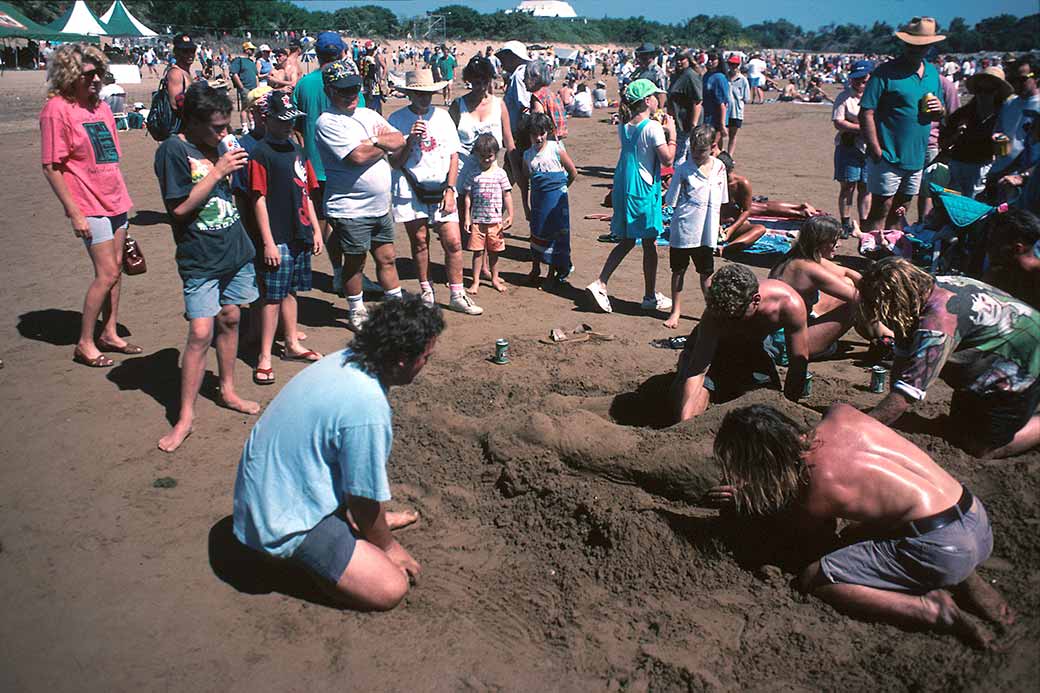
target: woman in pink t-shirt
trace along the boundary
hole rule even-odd
[[[111,109],[98,97],[107,69],[107,59],[98,48],[84,44],[65,44],[56,51],[48,65],[49,98],[40,115],[43,172],[70,220],[75,236],[82,239],[92,260],[96,276],[88,288],[84,302],[80,335],[73,356],[74,361],[93,367],[108,367],[114,364],[102,351],[130,354],[140,354],[143,348],[128,343],[117,334],[117,321],[122,257],[128,224],[127,214],[133,205],[119,167],[121,152]],[[98,340],[93,337],[99,313],[104,321]]]

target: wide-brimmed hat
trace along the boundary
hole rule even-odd
[[[432,71],[429,69],[419,69],[405,72],[405,80],[403,85],[399,87],[403,90],[410,91],[436,93],[441,91],[450,83],[446,80],[438,81],[433,81]]]
[[[522,42],[514,40],[505,43],[495,54],[498,55],[505,53],[512,53],[518,58],[526,62],[531,59],[526,47]]]
[[[893,34],[902,41],[911,45],[928,45],[945,40],[946,36],[937,34],[937,24],[935,19],[931,17],[914,17],[900,30]]]
[[[984,82],[994,84],[997,90],[998,97],[1001,102],[1007,99],[1014,91],[1012,85],[1006,81],[1003,69],[996,67],[987,67],[969,78],[966,85],[969,92],[974,94],[978,89],[980,84]]]
[[[644,42],[635,49],[634,52],[636,54],[657,54],[659,51],[658,46],[652,43],[648,42]]]
[[[257,48],[256,47],[253,43],[249,41],[245,41],[242,45],[243,50],[254,50]]]
[[[869,60],[859,60],[853,63],[849,76],[850,79],[856,79],[864,77],[870,74],[875,67],[874,62]]]

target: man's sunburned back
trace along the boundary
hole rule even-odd
[[[938,513],[956,504],[962,493],[961,484],[931,459],[926,453],[891,429],[848,405],[838,404],[831,407],[813,433],[813,444],[804,457],[810,476],[809,486],[803,495],[802,505],[810,515],[821,519],[838,517],[881,527],[889,527]]]

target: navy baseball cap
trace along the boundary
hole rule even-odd
[[[317,38],[315,46],[315,51],[320,55],[333,56],[337,56],[345,50],[346,46],[338,33],[331,31],[320,32]]]
[[[864,60],[860,60],[853,63],[851,71],[849,75],[849,79],[856,79],[864,77],[870,74],[875,67],[874,61]]]

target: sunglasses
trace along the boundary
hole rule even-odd
[[[80,77],[88,81],[92,81],[96,78],[103,79],[107,73],[107,71],[99,69],[93,69],[91,70],[85,70],[81,73]]]

